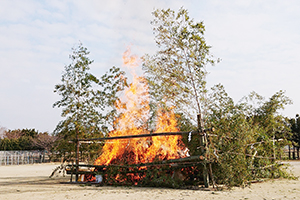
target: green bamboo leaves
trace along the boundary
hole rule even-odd
[[[149,81],[152,99],[157,104],[169,106],[176,106],[176,112],[184,112],[185,116],[195,120],[195,115],[202,112],[201,106],[206,90],[206,84],[205,77],[207,73],[205,68],[207,64],[214,64],[218,60],[214,60],[209,51],[211,47],[206,44],[204,36],[205,28],[203,22],[196,22],[188,16],[188,11],[182,8],[176,13],[171,9],[163,10],[158,9],[153,12],[154,20],[151,22],[155,36],[156,43],[159,49],[155,55],[146,55],[142,58],[144,62],[143,66],[146,76]]]
[[[88,50],[80,44],[75,49],[74,47],[71,56],[70,54],[71,64],[66,66],[63,75],[62,73],[61,83],[56,85],[54,92],[60,95],[61,99],[53,104],[53,107],[61,108],[62,112],[61,115],[64,119],[58,124],[54,132],[54,133],[64,140],[59,141],[57,147],[60,152],[69,152],[74,151],[73,147],[74,145],[68,143],[68,141],[78,138],[83,138],[102,137],[112,129],[113,122],[117,114],[114,104],[119,100],[119,95],[127,85],[127,79],[124,72],[117,67],[113,67],[107,72],[99,78],[98,78],[90,72],[90,67],[93,62],[88,56],[89,54]],[[82,144],[80,148],[84,148]],[[89,148],[93,146],[85,146]]]

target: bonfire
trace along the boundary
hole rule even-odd
[[[121,163],[132,164],[152,162],[156,159],[160,160],[173,159],[187,156],[182,153],[185,149],[184,145],[181,141],[181,136],[175,135],[176,136],[157,137],[114,140],[114,142],[106,143],[103,148],[102,153],[96,160],[94,164],[99,165],[119,164]],[[132,69],[133,81],[129,88],[125,92],[125,97],[123,98],[123,102],[119,102],[116,106],[120,116],[115,122],[116,129],[109,133],[109,137],[132,135],[137,135],[150,133],[146,125],[150,116],[149,95],[147,82],[144,77],[136,75],[133,70],[138,66],[138,60],[136,56],[130,55],[130,49],[126,50],[123,56],[123,64]],[[158,112],[158,118],[155,132],[177,132],[178,131],[175,115],[170,108],[171,111],[167,112],[162,110]]]
[[[154,131],[148,131],[147,122],[150,117],[150,108],[149,103],[150,99],[148,86],[145,77],[136,75],[134,70],[138,65],[138,57],[130,54],[130,49],[127,49],[123,56],[123,61],[124,65],[130,68],[133,77],[133,81],[125,91],[124,96],[121,101],[117,102],[116,106],[119,116],[114,123],[114,129],[108,134],[107,138],[117,138],[105,143],[99,157],[95,161],[93,167],[94,174],[85,175],[85,181],[92,182],[101,182],[105,180],[105,184],[132,185],[145,185],[152,186],[154,185],[175,187],[180,186],[179,182],[188,181],[198,183],[201,178],[199,180],[199,172],[204,166],[199,164],[204,160],[203,156],[198,156],[190,157],[188,148],[183,144],[181,134],[172,134],[179,132],[175,115],[171,106],[168,110],[158,109],[156,119],[156,126]],[[156,133],[164,136],[159,136],[153,137]],[[193,132],[198,134],[198,130]],[[164,135],[161,133],[169,133]]]

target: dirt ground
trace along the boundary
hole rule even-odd
[[[235,199],[253,199],[257,200],[262,199],[268,200],[275,199],[300,199],[300,180],[289,180],[283,179],[273,180],[261,183],[256,183],[246,188],[234,188],[229,191],[216,191],[194,190],[181,190],[158,188],[114,187],[106,187],[86,186],[71,184],[59,184],[63,181],[69,181],[69,176],[65,177],[57,176],[50,179],[49,176],[60,163],[51,163],[49,164],[19,165],[20,166],[0,166],[0,200],[16,200],[20,199],[24,200],[41,199],[49,200],[80,199],[84,200],[99,199],[126,200],[130,199],[145,200],[149,199],[164,200],[214,199],[230,200]],[[300,162],[294,161],[296,162],[290,162],[291,165],[289,169],[297,176],[300,176]]]

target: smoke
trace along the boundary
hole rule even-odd
[[[7,128],[0,126],[0,138],[3,139],[5,135],[5,133],[7,130]]]

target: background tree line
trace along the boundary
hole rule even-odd
[[[45,150],[49,152],[53,150],[57,137],[50,134],[46,132],[38,132],[37,130],[33,129],[18,129],[14,130],[4,130],[2,133],[0,141],[0,150],[4,151],[17,150],[23,151],[26,150]]]

